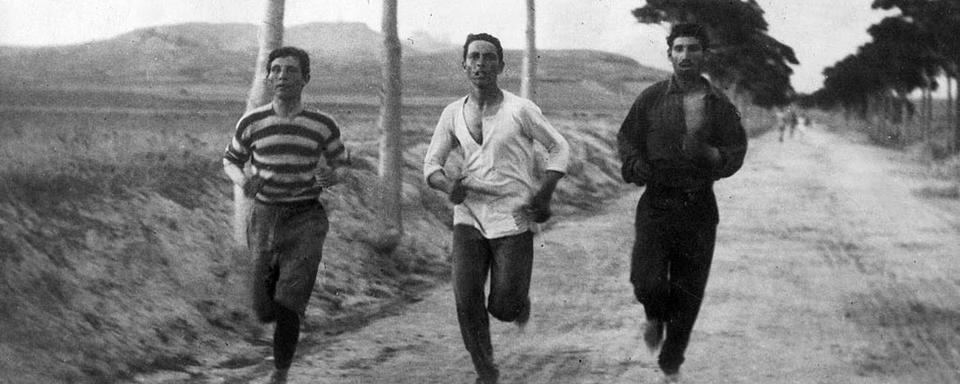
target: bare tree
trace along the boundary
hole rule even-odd
[[[266,79],[269,53],[273,50],[282,46],[283,32],[284,0],[265,0],[265,15],[258,32],[259,48],[254,73],[254,77],[247,101],[246,109],[247,111],[270,102],[272,95],[266,87],[265,81]],[[244,196],[242,190],[239,186],[234,186],[234,239],[242,245],[246,245],[246,229],[247,221],[252,205],[252,200]]]
[[[401,47],[397,31],[397,0],[383,0],[382,18],[383,52],[384,59],[382,71],[382,100],[380,112],[380,121],[381,139],[379,149],[379,176],[381,181],[380,196],[381,206],[379,210],[382,216],[382,223],[386,226],[385,231],[377,244],[381,251],[391,251],[398,245],[403,232],[401,204],[402,198],[402,168],[403,162],[402,149],[401,92],[402,88],[401,75]]]
[[[526,45],[523,58],[520,93],[522,97],[535,101],[536,95],[536,76],[537,58],[535,20],[535,0],[526,0],[527,19],[526,28]]]

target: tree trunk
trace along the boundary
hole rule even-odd
[[[955,116],[952,109],[953,103],[953,92],[952,94],[953,79],[949,75],[945,77],[946,87],[946,94],[947,98],[945,111],[947,116],[947,127],[953,127],[954,123]]]
[[[954,113],[955,117],[954,124],[954,134],[953,149],[955,153],[960,153],[960,78],[957,78],[956,96],[954,99]]]
[[[259,49],[254,71],[254,77],[248,97],[246,111],[265,104],[271,100],[271,94],[265,85],[269,53],[273,50],[282,46],[283,34],[284,0],[265,0],[266,8],[264,18],[258,32],[259,44]],[[241,245],[246,245],[246,231],[247,221],[252,205],[252,200],[245,197],[240,187],[234,186],[233,190],[234,200],[234,238]]]
[[[522,97],[537,102],[536,97],[536,77],[537,57],[535,19],[535,0],[526,0],[527,19],[526,28],[526,48],[524,52],[520,93]]]
[[[925,119],[925,125],[923,135],[923,140],[928,141],[932,134],[933,126],[933,107],[932,90],[929,86],[925,91],[926,102]]]
[[[379,210],[382,216],[382,222],[386,227],[376,245],[379,251],[390,252],[398,245],[403,232],[401,205],[402,199],[402,172],[403,158],[402,154],[401,89],[401,47],[397,31],[397,0],[384,0],[382,19],[383,50],[384,61],[382,70],[383,96],[380,112],[381,138],[379,149],[379,174],[382,186],[380,200],[382,205]]]

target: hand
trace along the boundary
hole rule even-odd
[[[257,193],[261,190],[266,180],[256,175],[252,175],[245,180],[242,187],[243,193],[245,197],[251,198],[255,197]]]
[[[681,149],[684,155],[695,164],[699,166],[711,168],[717,166],[720,160],[718,150],[699,138],[696,134],[688,134],[684,136]]]
[[[640,187],[644,186],[652,177],[652,172],[649,165],[642,160],[638,159],[631,164],[625,164],[625,167],[630,167],[623,170],[622,175],[625,181],[632,183]]]
[[[464,178],[457,178],[453,183],[448,194],[448,200],[454,204],[460,204],[466,199],[467,189],[463,183]]]
[[[340,183],[340,180],[337,174],[333,168],[324,168],[319,170],[315,174],[315,181],[314,186],[321,188],[327,188],[331,187]]]
[[[522,206],[516,211],[514,213],[514,218],[519,222],[524,222],[542,223],[548,221],[552,216],[552,212],[550,206],[550,199],[546,198],[534,197],[531,202]]]

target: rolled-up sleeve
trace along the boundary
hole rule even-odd
[[[552,126],[536,105],[531,103],[523,109],[524,122],[523,129],[536,141],[543,145],[546,149],[548,153],[548,157],[545,169],[554,171],[566,174],[568,170],[571,159],[571,153],[569,144],[559,131]]]
[[[454,109],[448,107],[443,111],[434,131],[424,159],[423,174],[425,180],[429,179],[430,175],[438,171],[442,171],[446,162],[448,155],[457,146],[457,141],[454,132],[453,120],[455,113]]]
[[[245,116],[236,124],[235,132],[230,143],[226,148],[224,152],[223,159],[238,166],[242,169],[251,156],[251,152],[249,146],[246,133],[246,128],[250,125],[249,117]]]

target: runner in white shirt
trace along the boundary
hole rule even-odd
[[[471,93],[447,106],[442,113],[427,151],[424,166],[424,175],[430,187],[447,192],[454,205],[453,259],[453,282],[461,332],[478,374],[477,383],[496,383],[500,373],[493,359],[487,313],[504,322],[515,321],[522,327],[530,317],[529,289],[533,255],[532,224],[549,220],[551,198],[557,183],[566,173],[570,157],[569,145],[556,129],[552,127],[535,103],[498,88],[497,79],[504,67],[502,48],[498,39],[487,34],[472,34],[467,37],[463,50],[463,68],[472,85]],[[545,176],[538,182],[535,177],[535,142],[541,143],[548,151]],[[458,147],[464,158],[458,175],[447,175],[443,170],[449,154]],[[484,288],[489,272],[491,284],[489,298],[485,301]]]

